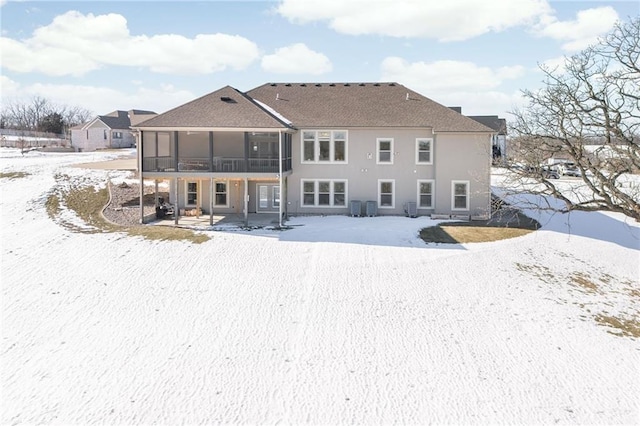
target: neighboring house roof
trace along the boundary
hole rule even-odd
[[[131,126],[135,126],[141,122],[142,122],[158,115],[158,114],[153,111],[137,110],[133,109],[128,112],[129,117]]]
[[[429,127],[442,132],[483,132],[492,133],[493,130],[409,89],[402,85],[394,83],[269,83],[248,91],[247,95],[269,106],[292,122],[293,126],[300,128],[327,127]]]
[[[506,119],[500,118],[496,115],[490,116],[467,116],[470,118],[492,129],[497,133],[505,136],[507,132]]]
[[[273,113],[233,87],[227,86],[138,124],[137,128],[156,128],[160,127],[175,128],[262,128],[285,129],[291,127],[281,117]]]
[[[134,109],[129,111],[117,110],[105,115],[100,115],[90,121],[79,126],[80,129],[85,129],[92,125],[98,121],[102,122],[107,127],[111,129],[129,129],[131,125],[158,114],[152,111],[138,110]]]
[[[98,116],[98,119],[104,123],[108,127],[112,129],[128,129],[131,125],[129,117],[127,111],[118,110],[113,112],[106,115]]]

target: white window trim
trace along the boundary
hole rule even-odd
[[[416,138],[415,151],[415,160],[417,165],[431,165],[433,164],[434,154],[434,145],[433,138]],[[419,144],[423,141],[428,141],[430,149],[429,148],[430,156],[430,161],[426,162],[423,162],[419,161],[419,155],[420,151],[419,148]]]
[[[416,200],[417,208],[420,209],[434,209],[435,201],[435,180],[429,179],[419,179],[417,182],[417,196]],[[421,194],[420,189],[420,184],[422,183],[430,183],[432,191],[431,192],[431,205],[427,207],[423,206],[420,205],[420,198]]]
[[[348,164],[348,145],[349,135],[347,130],[331,129],[304,129],[300,131],[300,160],[302,164]],[[319,160],[320,150],[320,144],[318,136],[318,132],[330,132],[330,144],[329,161]],[[335,161],[335,133],[342,132],[345,134],[345,161]],[[304,132],[315,132],[314,141],[314,160],[305,160],[304,149]]]
[[[184,183],[184,203],[185,207],[194,207],[198,206],[196,201],[196,204],[190,204],[188,201],[188,186],[191,182],[196,184],[196,200],[200,199],[200,183],[196,180],[186,180]],[[200,205],[202,205],[202,202],[200,202]]]
[[[304,208],[325,208],[344,209],[348,207],[348,180],[344,179],[300,179],[300,206]],[[321,205],[318,203],[319,199],[319,182],[330,182],[330,205]],[[345,188],[344,197],[345,201],[344,205],[334,205],[334,198],[335,194],[334,189],[334,183],[338,182],[344,183]],[[314,205],[304,204],[304,182],[314,182]]]
[[[378,197],[377,195],[378,207],[380,209],[394,209],[395,207],[395,197],[396,193],[395,188],[395,179],[378,179],[377,191]],[[391,182],[392,186],[392,205],[390,206],[383,206],[381,202],[381,197],[382,193],[380,191],[381,187],[381,183],[383,183],[384,182]]]
[[[453,180],[451,184],[451,211],[468,211],[470,202],[470,182],[467,180]],[[455,208],[455,184],[466,184],[466,204],[465,208]]]
[[[214,180],[213,197],[214,197],[213,201],[214,205],[214,207],[229,207],[229,197],[230,199],[229,190],[230,186],[229,185],[229,181],[227,180]],[[218,183],[225,183],[226,187],[226,203],[224,204],[216,204],[216,198],[217,194],[216,187],[215,185]]]
[[[376,164],[385,165],[393,165],[394,161],[394,138],[390,138],[386,137],[387,138],[377,138],[376,141]],[[390,141],[390,161],[388,162],[381,162],[380,159],[380,142],[383,141]]]

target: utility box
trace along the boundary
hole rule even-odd
[[[367,201],[366,204],[366,216],[370,217],[377,216],[378,210],[376,201]]]
[[[353,217],[360,217],[361,215],[361,201],[359,200],[351,200],[350,205],[350,215]]]
[[[405,212],[408,216],[412,218],[416,218],[417,216],[417,203],[415,202],[407,202],[405,206]]]

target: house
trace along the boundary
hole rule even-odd
[[[506,119],[500,118],[496,115],[490,115],[488,116],[470,116],[468,117],[490,128],[495,132],[492,138],[492,153],[493,161],[496,162],[505,161],[507,153],[507,141],[506,143],[507,130]]]
[[[278,213],[280,218],[300,214],[338,214],[365,213],[364,207],[358,212],[351,212],[351,201],[370,202],[379,215],[403,215],[410,202],[415,204],[418,215],[438,215],[467,217],[486,216],[490,211],[490,155],[493,130],[397,83],[273,83],[260,86],[245,93],[228,86],[138,124],[135,128],[142,142],[138,151],[141,184],[146,180],[169,180],[171,184],[170,200],[181,214],[241,213],[247,218],[248,213]]]
[[[77,149],[81,151],[94,151],[98,149],[117,148],[125,148],[135,146],[135,138],[130,127],[157,115],[155,112],[134,109],[129,111],[116,110],[106,115],[98,116],[92,120],[84,124],[76,126],[71,129],[71,144]]]

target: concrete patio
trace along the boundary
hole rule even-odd
[[[198,217],[194,216],[180,216],[178,219],[178,226],[202,228],[217,227],[245,227],[245,219],[243,214],[213,215],[212,226],[209,215],[204,214]],[[278,213],[250,213],[248,216],[248,227],[275,227],[279,226]],[[176,226],[174,216],[169,216],[162,219],[151,219],[147,223],[151,225],[170,226]]]

